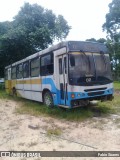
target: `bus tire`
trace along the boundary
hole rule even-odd
[[[44,105],[45,105],[51,108],[54,106],[52,94],[51,95],[50,91],[46,91],[43,95],[43,101]]]

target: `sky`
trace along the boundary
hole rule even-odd
[[[31,4],[37,3],[38,4],[45,8],[50,9],[57,15],[62,14],[72,28],[69,33],[69,34],[66,39],[67,40],[84,40],[92,38],[98,39],[101,38],[106,38],[106,32],[103,32],[102,30],[102,26],[105,21],[105,17],[109,10],[108,4],[111,3],[112,0],[2,0],[4,1],[1,0],[0,5],[0,22],[7,21],[11,21],[15,15],[19,12],[21,6],[22,7],[23,6],[25,2],[29,2]]]

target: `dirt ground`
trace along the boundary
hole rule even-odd
[[[46,151],[103,151],[120,151],[120,124],[117,122],[120,122],[120,115],[112,115],[108,117],[95,117],[84,122],[71,122],[64,120],[60,120],[48,117],[41,116],[37,117],[32,116],[28,115],[22,115],[15,113],[15,109],[20,106],[15,101],[9,100],[0,100],[0,150],[3,151]],[[29,158],[29,160],[33,159],[38,160],[43,159],[47,160],[48,159],[53,160],[57,159],[58,160],[64,160],[68,159],[69,160],[76,159],[85,160],[89,159],[90,160],[97,159],[101,160],[106,159],[114,160],[115,159],[120,159],[120,157],[116,158],[88,158],[84,157],[80,158],[71,158],[61,157],[55,158],[42,157],[40,158]],[[59,137],[55,136],[48,137],[46,133],[49,128],[57,128],[61,129],[62,133]],[[10,158],[1,157],[0,160],[13,160],[11,159],[20,160],[26,160],[27,158]]]

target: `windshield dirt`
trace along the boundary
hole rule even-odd
[[[111,72],[109,56],[108,54],[100,53],[92,53],[76,52],[72,52],[70,53],[69,54],[69,81],[71,85],[81,85],[86,83],[87,81],[87,85],[91,85],[92,83],[96,84],[100,84],[107,83],[111,81],[112,81]]]

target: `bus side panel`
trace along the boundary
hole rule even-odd
[[[23,97],[24,99],[24,89],[23,91],[24,80],[22,79],[17,79],[16,83],[17,95],[19,97]]]
[[[11,80],[5,80],[5,89],[7,94],[11,94]]]
[[[5,70],[5,88],[7,93],[10,94],[11,94],[12,87],[11,86],[11,68],[9,68]]]
[[[59,92],[56,87],[55,81],[53,77],[55,76],[52,75],[50,76],[42,77],[42,90],[46,89],[50,91],[52,95],[53,99],[54,105],[58,105],[59,103],[59,94],[58,96]]]
[[[11,85],[10,90],[10,94],[13,94],[13,89],[16,88],[16,80],[11,80]]]
[[[30,78],[24,78],[24,98],[29,99],[31,99],[31,82]]]
[[[35,78],[31,78],[31,99],[37,101],[42,102],[42,98],[41,85],[41,81],[40,77],[35,77],[37,78],[33,77]]]

